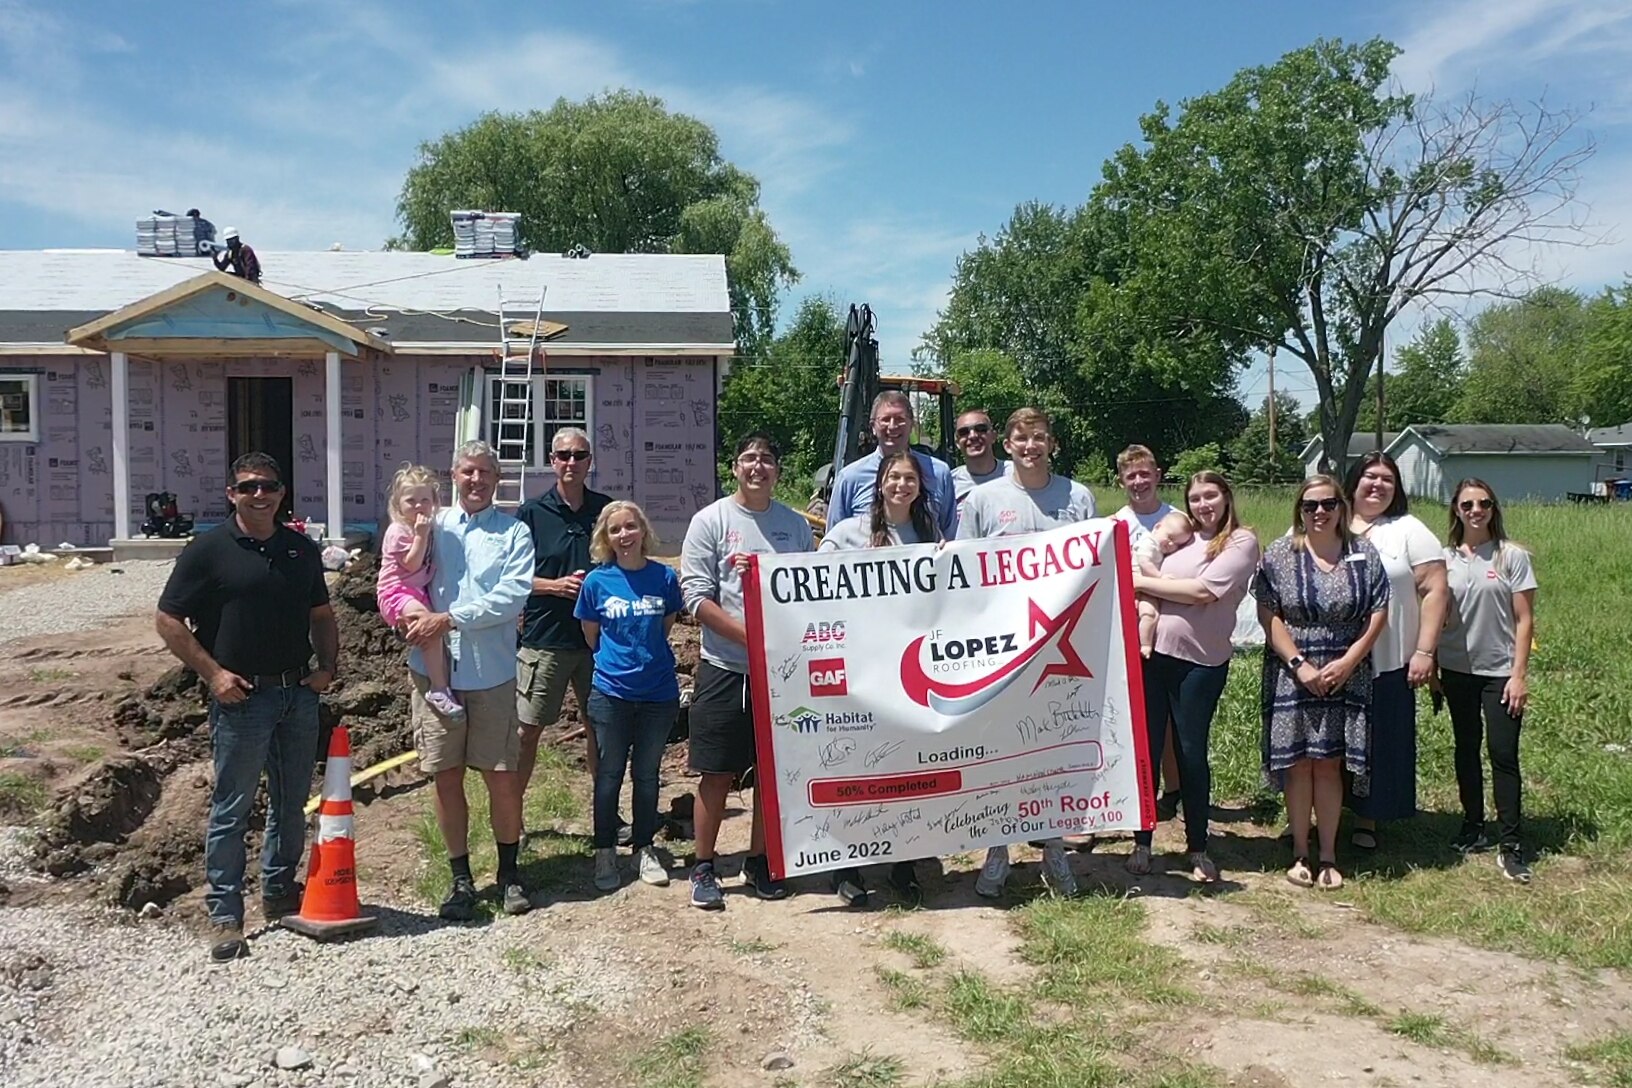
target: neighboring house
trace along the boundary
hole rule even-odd
[[[1618,477],[1623,478],[1632,472],[1632,421],[1616,427],[1599,428],[1588,431],[1586,438],[1599,452],[1598,464],[1599,468],[1598,475],[1603,478]]]
[[[691,514],[717,497],[715,401],[735,347],[724,263],[719,255],[608,255],[472,260],[415,252],[261,253],[262,286],[213,271],[209,259],[141,258],[130,251],[0,251],[0,498],[7,542],[98,544],[139,531],[147,492],[175,492],[182,510],[207,526],[224,517],[226,468],[239,453],[261,448],[284,462],[294,512],[327,525],[374,531],[386,517],[384,490],[401,462],[425,463],[447,477],[455,436],[494,435],[500,283],[508,300],[546,290],[544,317],[567,328],[547,343],[532,382],[534,430],[526,492],[535,496],[550,485],[549,438],[561,425],[585,428],[596,452],[590,487],[642,503],[665,542],[677,547]]]
[[[1370,430],[1351,434],[1348,446],[1348,458],[1350,462],[1378,448],[1375,430]],[[1300,455],[1305,468],[1306,478],[1320,473],[1320,463],[1324,448],[1323,438],[1317,435],[1308,442]],[[1398,437],[1399,432],[1384,431],[1384,450]]]
[[[1586,438],[1562,425],[1460,425],[1423,424],[1406,427],[1387,448],[1399,466],[1408,494],[1449,503],[1452,490],[1464,478],[1479,478],[1490,484],[1503,501],[1562,501],[1571,493],[1588,493],[1593,482],[1593,466],[1599,452]]]

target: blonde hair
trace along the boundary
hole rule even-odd
[[[642,532],[641,553],[642,557],[649,557],[654,549],[661,543],[642,508],[632,501],[617,500],[608,504],[598,517],[593,528],[590,547],[591,560],[599,564],[613,562],[615,553],[610,539],[609,523],[614,516],[627,512],[634,516]]]
[[[1332,489],[1337,500],[1336,519],[1336,529],[1344,552],[1351,550],[1354,538],[1351,527],[1352,511],[1346,494],[1340,481],[1333,476],[1324,474],[1307,477],[1295,494],[1292,507],[1291,538],[1295,548],[1303,548],[1308,537],[1301,505],[1307,493],[1319,487],[1328,487]]]
[[[1028,406],[1017,409],[1009,415],[1004,427],[1004,438],[1010,437],[1018,426],[1040,425],[1053,437],[1052,422],[1047,414],[1037,408]]]
[[[388,513],[391,520],[399,524],[408,524],[401,513],[400,501],[405,493],[411,488],[423,486],[430,489],[434,505],[440,507],[440,482],[435,473],[426,466],[404,462],[393,476],[387,495]]]
[[[1116,461],[1116,468],[1118,476],[1125,472],[1131,465],[1142,462],[1149,462],[1154,469],[1158,466],[1154,453],[1146,446],[1139,444],[1132,444],[1118,454]]]
[[[1177,509],[1173,509],[1157,521],[1155,528],[1167,525],[1175,529],[1181,528],[1185,532],[1194,532],[1194,523],[1191,517],[1185,512]]]

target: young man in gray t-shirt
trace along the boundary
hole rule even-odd
[[[1096,517],[1095,499],[1087,486],[1051,472],[1051,460],[1056,448],[1048,416],[1036,408],[1022,408],[1011,414],[1005,428],[1005,446],[1012,459],[1012,470],[1004,477],[976,487],[961,506],[957,539],[977,539],[1037,532]],[[1044,843],[1043,870],[1045,880],[1058,895],[1071,896],[1078,890],[1062,840],[1055,838]],[[976,882],[976,894],[993,898],[1001,896],[1011,867],[1007,846],[991,847]]]
[[[695,865],[691,880],[691,905],[707,910],[722,910],[725,905],[714,869],[716,841],[730,788],[756,763],[742,580],[747,555],[811,551],[814,535],[804,516],[772,498],[779,475],[780,452],[771,436],[757,431],[739,441],[731,468],[739,490],[703,509],[691,519],[682,548],[680,580],[685,606],[704,628],[689,714],[689,767],[701,775],[695,809]],[[744,877],[761,898],[778,899],[787,895],[783,882],[770,879],[762,815],[757,799],[752,811],[749,852],[743,866]]]

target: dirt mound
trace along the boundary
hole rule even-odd
[[[210,749],[207,688],[194,672],[179,666],[114,706],[110,726],[126,751],[91,765],[66,787],[44,822],[36,851],[36,866],[53,875],[90,874],[111,901],[137,910],[149,901],[166,905],[203,881],[202,846],[210,789]],[[363,555],[333,581],[330,588],[340,634],[340,677],[319,703],[325,752],[327,732],[342,721],[350,731],[355,768],[362,769],[413,748],[405,645],[379,616],[376,602],[377,556]],[[676,625],[672,638],[683,688],[690,686],[698,658],[698,628],[689,621]],[[583,724],[575,699],[569,699],[549,740],[572,734]],[[264,791],[251,814],[250,857],[255,857],[264,817]],[[683,744],[669,751],[683,758]],[[321,757],[313,788],[321,779]]]

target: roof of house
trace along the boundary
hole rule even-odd
[[[1417,436],[1441,456],[1455,454],[1591,454],[1596,449],[1586,438],[1565,426],[1556,424],[1506,425],[1502,424],[1420,424],[1408,427],[1389,447],[1398,446],[1409,434]]]
[[[1615,446],[1632,446],[1632,421],[1618,426],[1592,429],[1587,432],[1587,440],[1596,447]]]
[[[501,286],[507,301],[534,296],[545,288],[545,317],[569,326],[555,346],[682,345],[727,348],[735,342],[724,261],[721,255],[599,254],[583,259],[544,255],[494,260],[468,260],[428,252],[260,252],[264,288],[297,302],[316,305],[337,318],[366,329],[383,329],[392,343],[493,343],[497,336],[496,312]],[[208,258],[153,258],[115,250],[0,251],[0,343],[61,344],[65,332],[180,284],[214,267]]]
[[[1351,434],[1348,446],[1348,458],[1352,460],[1377,449],[1375,430],[1366,430]],[[1300,455],[1301,459],[1307,462],[1323,449],[1323,437],[1317,434],[1306,445]],[[1400,434],[1396,431],[1385,431],[1383,448],[1387,449]]]

